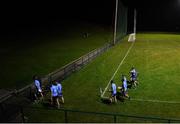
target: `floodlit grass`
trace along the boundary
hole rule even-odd
[[[115,71],[118,65],[121,61],[132,43],[127,42],[127,37],[117,45],[108,51],[86,66],[78,72],[72,75],[64,81],[62,82],[64,94],[65,101],[64,108],[81,110],[88,111],[100,112],[119,113],[129,115],[146,116],[166,118],[173,118],[180,119],[180,103],[156,102],[139,101],[129,100],[115,104],[108,105],[101,102],[99,94],[99,87],[105,88],[107,86],[108,82]],[[137,89],[129,89],[129,94],[132,99],[153,100],[175,102],[180,102],[180,91],[179,93],[180,85],[179,81],[180,79],[180,35],[166,34],[138,34],[137,39],[129,54],[118,71],[114,79],[116,84],[120,87],[121,83],[120,78],[121,74],[125,74],[129,79],[129,70],[134,65],[139,73],[139,81],[140,83]],[[69,116],[69,122],[89,122],[93,122],[93,119],[97,119],[99,117],[93,117],[89,115],[85,117],[80,114],[76,114],[73,116]],[[159,122],[156,120],[141,120],[137,119],[117,117],[117,122]],[[50,110],[47,118],[56,122],[62,122],[61,118],[56,118],[53,120],[53,116],[51,116]],[[100,118],[95,122],[112,122],[113,118],[104,120]],[[37,121],[44,122],[44,117],[43,116],[41,120],[37,118]],[[108,92],[104,94],[107,96],[110,94]],[[35,121],[32,117],[32,122],[36,122],[36,118]],[[77,115],[79,115],[79,120],[77,121]],[[86,117],[85,121],[82,119]],[[64,114],[60,115],[64,117]]]
[[[44,37],[33,39],[29,39],[32,37],[27,37],[22,40],[16,40],[12,38],[14,41],[1,41],[0,50],[1,59],[0,64],[1,65],[0,78],[1,81],[0,86],[2,88],[19,88],[31,83],[32,83],[32,75],[37,74],[43,76],[65,65],[90,51],[95,49],[110,41],[112,39],[112,35],[109,30],[96,26],[88,24],[89,25],[83,24],[85,25],[74,26],[69,29],[64,29],[62,33],[62,30],[59,36],[57,33],[55,37],[42,36]],[[89,38],[83,38],[83,33],[89,32]]]

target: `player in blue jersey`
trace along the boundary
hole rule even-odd
[[[56,104],[59,109],[60,107],[58,96],[58,90],[56,82],[53,82],[53,83],[50,89],[51,91],[51,104],[55,106],[56,106]]]
[[[64,98],[62,92],[62,86],[60,82],[61,81],[56,81],[58,92],[58,96],[60,100],[61,98],[61,102],[64,103]]]
[[[137,72],[135,68],[133,66],[130,71],[130,80],[133,86],[134,85],[136,87],[138,83],[137,78],[138,73]]]
[[[127,80],[125,76],[126,75],[122,75],[122,92],[124,96],[125,97],[130,98],[128,94],[128,90],[127,92],[128,89]]]
[[[111,95],[110,99],[111,103],[114,102],[116,103],[117,102],[116,95],[117,94],[116,85],[112,79],[111,82]]]
[[[35,75],[34,77],[33,75],[34,85],[36,90],[35,95],[36,100],[38,100],[40,96],[40,100],[41,99],[43,99],[43,95],[41,85],[40,80],[39,80],[37,75]]]

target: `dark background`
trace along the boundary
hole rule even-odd
[[[50,33],[54,32],[59,31],[70,24],[74,24],[84,22],[86,22],[110,26],[113,27],[115,6],[115,0],[68,0],[62,0],[58,2],[47,1],[37,2],[33,1],[17,2],[18,1],[12,2],[8,1],[5,3],[1,3],[1,22],[0,26],[1,32],[1,37],[7,37],[14,36],[16,37],[26,35],[36,35],[46,33]],[[136,0],[130,1],[132,0],[123,0],[124,4],[132,8],[136,7],[138,12],[137,21],[137,31],[171,31],[176,32],[180,31],[180,0]],[[132,23],[132,14],[129,14],[129,19],[131,19],[130,24]],[[132,9],[128,12],[132,13]]]
[[[147,0],[149,1],[144,1],[140,3],[142,4],[136,4],[138,12],[138,26],[138,30],[145,31],[167,31],[180,32],[180,0]]]

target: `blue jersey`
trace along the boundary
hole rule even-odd
[[[135,69],[133,69],[129,72],[131,72],[131,76],[132,78],[136,78],[137,77],[137,73]]]
[[[57,84],[58,96],[62,96],[62,85],[59,83]]]
[[[123,75],[121,81],[124,82],[122,81],[127,81],[126,77],[124,76]]]
[[[42,92],[42,91],[39,80],[35,80],[34,82],[36,87],[38,91],[38,92]]]
[[[113,82],[111,86],[112,90],[112,94],[115,95],[116,95],[116,91],[117,93],[116,88],[116,86]]]
[[[123,82],[123,88],[125,92],[127,89],[127,81],[125,79]]]
[[[54,97],[58,96],[58,89],[56,85],[52,85],[51,88],[51,95]]]

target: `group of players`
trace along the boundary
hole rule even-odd
[[[51,105],[56,106],[58,107],[56,108],[60,108],[60,100],[62,104],[63,102],[64,104],[64,100],[62,92],[62,86],[60,82],[60,81],[57,80],[52,82],[50,87],[49,89],[51,92],[51,96],[50,101],[51,99]],[[43,91],[42,88],[41,81],[36,74],[33,78],[34,82],[35,89],[34,98],[35,96],[35,101],[39,101],[44,99]]]
[[[138,83],[137,76],[138,74],[135,68],[133,66],[130,71],[130,81],[128,81],[125,75],[122,75],[121,79],[122,83],[122,86],[117,87],[114,81],[112,79],[111,82],[111,90],[110,101],[111,103],[114,102],[116,103],[117,101],[117,96],[118,98],[120,94],[121,96],[121,97],[130,99],[129,95],[128,94],[128,88],[132,87],[136,87]],[[49,89],[51,92],[51,105],[56,106],[58,107],[56,108],[60,108],[60,100],[62,104],[63,102],[64,104],[64,98],[62,92],[62,86],[60,82],[60,81],[56,81],[58,80],[52,82],[50,87]],[[43,100],[44,98],[43,92],[41,84],[41,80],[39,79],[37,75],[36,75],[33,77],[35,89],[36,90],[34,94],[35,98],[35,100]]]
[[[133,66],[130,71],[130,81],[128,81],[125,75],[122,75],[121,79],[122,83],[122,86],[116,87],[116,85],[112,79],[111,82],[111,91],[110,89],[111,93],[110,98],[111,103],[114,102],[116,103],[117,101],[117,97],[118,97],[122,96],[121,97],[130,99],[129,95],[128,94],[128,88],[135,87],[138,85],[138,81],[137,78],[138,74],[135,68]]]

